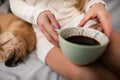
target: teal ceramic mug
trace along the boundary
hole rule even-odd
[[[93,62],[101,56],[103,52],[106,48],[107,45],[109,41],[108,37],[103,33],[94,29],[89,28],[73,27],[69,27],[71,28],[66,28],[59,30],[56,31],[59,33],[59,39],[60,47],[64,54],[69,60],[75,64],[80,65],[85,65],[89,64]],[[86,37],[91,38],[99,43],[100,44],[96,44],[90,45],[85,43],[86,39],[82,39],[81,36],[85,36]],[[84,41],[79,43],[72,42],[66,39],[71,38],[69,37],[73,37],[72,39],[75,41]],[[74,38],[74,36],[80,37],[80,39]],[[92,40],[88,40],[88,42],[90,41]],[[92,44],[94,42],[93,40]],[[82,43],[84,44],[81,44]]]

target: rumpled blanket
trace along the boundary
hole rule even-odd
[[[47,65],[43,63],[39,60],[38,59],[36,55],[35,51],[31,53],[25,61],[24,63],[20,64],[16,67],[6,67],[3,62],[2,64],[1,62],[0,67],[0,80],[64,80],[64,78],[63,78],[55,72],[48,67],[50,66],[47,66]]]

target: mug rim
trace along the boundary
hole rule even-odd
[[[91,45],[84,45],[75,43],[73,43],[64,39],[61,35],[61,32],[67,29],[78,28],[83,28],[85,27],[66,27],[68,28],[63,28],[60,30],[59,37],[60,38],[66,43],[77,47],[84,47],[88,48],[100,47],[106,46],[109,42],[109,38],[103,33],[97,30],[90,28],[86,28],[87,29],[94,30],[104,35],[105,35],[105,36],[107,39],[107,41],[103,44],[100,43],[100,45],[92,45],[93,46],[91,47]]]

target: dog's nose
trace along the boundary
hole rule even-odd
[[[9,67],[14,67],[21,63],[23,61],[21,59],[17,59],[16,61],[16,58],[15,53],[11,53],[11,54],[5,62],[5,65]]]

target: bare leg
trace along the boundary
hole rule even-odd
[[[119,63],[120,59],[120,33],[113,31],[113,34],[111,38],[110,44],[109,44],[107,49],[101,59],[102,63],[109,68],[114,72],[120,77],[120,61]]]
[[[46,58],[46,63],[55,71],[59,74],[66,78],[66,79],[71,80],[119,80],[114,74],[100,64],[98,63],[97,62],[87,66],[78,66],[73,64],[68,60],[66,58],[62,52],[61,52],[60,48],[54,47],[48,54]]]

